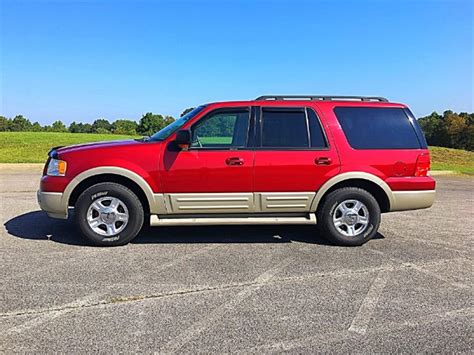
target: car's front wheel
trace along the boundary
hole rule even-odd
[[[79,197],[75,206],[75,219],[83,235],[93,244],[107,246],[114,246],[126,244],[134,238],[139,232],[143,224],[144,218],[143,206],[138,198],[131,190],[124,186],[116,183],[98,183],[85,190]]]
[[[318,223],[324,236],[336,244],[342,245],[355,246],[361,245],[375,236],[379,226],[381,218],[381,214],[379,205],[376,199],[367,191],[361,188],[349,187],[338,189],[332,192],[325,198],[321,207],[318,211]]]

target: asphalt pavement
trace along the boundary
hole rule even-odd
[[[474,178],[461,176],[437,176],[438,194],[434,206],[427,210],[383,214],[380,231],[376,238],[359,248],[336,247],[329,244],[310,226],[155,227],[145,230],[129,245],[113,248],[92,247],[85,244],[71,221],[49,219],[37,206],[35,193],[38,186],[39,170],[37,166],[18,166],[0,168],[0,336],[0,352],[157,352],[162,353],[229,352],[252,353],[287,352],[471,352],[473,348],[472,246],[474,226]]]

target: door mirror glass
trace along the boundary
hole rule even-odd
[[[191,144],[191,134],[190,130],[179,130],[176,135],[175,143],[182,149],[186,150],[187,149],[188,149]]]

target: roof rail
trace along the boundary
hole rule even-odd
[[[333,100],[354,101],[368,101],[389,102],[386,98],[382,97],[368,96],[343,96],[321,95],[265,95],[256,98],[255,101],[274,100],[295,100],[299,99],[306,100],[312,100],[329,101]]]

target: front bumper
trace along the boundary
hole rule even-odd
[[[434,201],[436,193],[435,190],[418,190],[416,191],[393,191],[392,195],[393,197],[393,202],[390,211],[399,211],[419,209],[427,208],[431,207]]]
[[[44,192],[38,189],[37,193],[37,197],[38,203],[41,209],[47,212],[48,216],[54,218],[67,219],[68,215],[67,207],[63,202],[63,194],[56,192]]]

